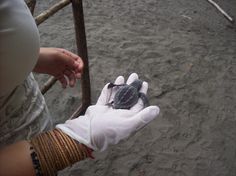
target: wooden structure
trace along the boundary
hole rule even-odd
[[[226,12],[215,2],[212,0],[207,0],[210,4],[214,6],[226,19],[232,24],[235,22],[233,18]]]
[[[91,103],[91,90],[90,85],[89,68],[86,39],[84,20],[82,1],[83,0],[61,0],[48,9],[44,11],[36,17],[35,18],[36,24],[39,25],[61,9],[70,4],[72,4],[72,10],[74,19],[74,23],[76,42],[78,55],[81,57],[84,63],[84,67],[83,74],[81,80],[82,98],[82,102],[81,104],[76,111],[72,114],[70,118],[74,118],[77,117],[85,112],[87,108]],[[41,90],[42,93],[44,94],[54,85],[57,80],[53,77],[51,77],[43,86]],[[32,14],[33,15],[36,3],[36,0],[28,0],[26,2]]]

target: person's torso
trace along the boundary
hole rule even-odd
[[[23,139],[28,139],[36,134],[52,127],[51,121],[44,98],[41,93],[36,82],[30,73],[33,69],[37,61],[39,52],[39,35],[37,27],[33,18],[30,13],[30,12],[25,3],[24,0],[0,0],[0,147]]]
[[[22,83],[32,70],[37,61],[39,52],[39,35],[37,27],[33,18],[31,14],[24,1],[25,0],[0,0],[0,96],[12,91],[14,87]]]

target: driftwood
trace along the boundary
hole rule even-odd
[[[222,15],[223,13],[223,15],[229,22],[234,23],[234,19],[225,12],[217,3],[212,0],[207,0],[210,4],[214,6]]]
[[[70,4],[70,0],[62,0],[43,12],[35,18],[36,24],[38,25],[45,21],[47,19],[58,11],[63,8],[69,4]]]

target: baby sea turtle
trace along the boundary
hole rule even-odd
[[[149,105],[148,99],[144,93],[139,92],[142,86],[143,82],[142,80],[137,79],[129,85],[127,84],[115,85],[117,84],[111,83],[108,86],[108,88],[112,88],[116,86],[119,86],[119,88],[116,93],[112,102],[108,103],[108,105],[110,105],[115,109],[129,109],[137,103],[139,98],[141,98],[145,107]]]

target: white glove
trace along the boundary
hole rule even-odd
[[[156,106],[150,106],[144,109],[143,108],[143,104],[141,99],[139,99],[138,103],[128,110],[126,109],[114,109],[106,104],[112,101],[116,92],[118,88],[115,87],[111,89],[108,89],[108,83],[103,89],[99,98],[96,105],[89,106],[85,114],[75,119],[66,121],[66,123],[55,126],[60,129],[65,133],[74,139],[83,144],[91,148],[96,151],[103,151],[107,148],[109,144],[117,144],[121,140],[126,138],[138,130],[146,125],[156,117],[159,113],[159,108]],[[138,74],[134,73],[129,76],[129,77],[126,83],[129,84],[138,78]],[[146,82],[144,82],[140,91],[145,94],[147,93],[148,85]],[[115,84],[124,84],[124,77],[120,76],[116,79]]]

